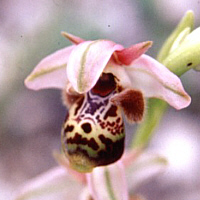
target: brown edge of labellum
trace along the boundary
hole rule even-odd
[[[91,90],[92,92],[93,93],[102,97],[104,97],[110,94],[111,92],[115,90],[117,85],[116,81],[117,81],[115,76],[111,73],[102,73],[102,74],[99,79],[95,85]]]

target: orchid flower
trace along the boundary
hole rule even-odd
[[[122,156],[124,149],[124,141],[125,137],[124,124],[122,117],[122,110],[127,120],[131,123],[140,122],[143,118],[145,111],[145,98],[153,97],[163,99],[176,109],[182,109],[190,104],[190,98],[184,89],[179,78],[171,72],[163,65],[151,57],[144,54],[153,43],[149,41],[140,43],[127,48],[108,40],[85,41],[80,38],[67,33],[62,33],[74,44],[50,55],[43,59],[26,79],[24,84],[29,88],[35,90],[50,88],[57,88],[63,90],[63,98],[65,105],[69,108],[69,112],[63,125],[62,134],[62,144],[63,150],[69,161],[72,168],[80,172],[91,172],[96,166],[104,166],[115,162]]]
[[[18,190],[16,195],[15,200],[26,200],[30,199],[35,200],[55,199],[86,200],[92,199],[97,200],[143,200],[144,198],[139,195],[137,195],[136,190],[141,184],[158,174],[163,173],[167,166],[166,159],[159,155],[151,153],[144,153],[142,154],[138,151],[132,150],[125,153],[120,160],[108,166],[95,168],[92,173],[80,173],[70,168],[69,162],[66,157],[62,154],[55,153],[55,157],[61,166],[53,168],[33,179],[28,181],[27,183]]]

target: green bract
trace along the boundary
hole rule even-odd
[[[192,31],[194,24],[194,15],[192,11],[188,11],[182,19],[176,28],[168,38],[163,45],[158,55],[157,60],[161,62],[167,57],[174,42],[182,31],[186,28],[189,27]]]
[[[168,68],[179,76],[181,75],[190,69],[193,68],[195,69],[200,63],[200,28],[197,28],[189,34],[183,39],[175,50],[170,53],[169,54],[163,62],[164,65],[168,67]],[[179,40],[179,36],[176,38],[178,39],[174,41],[174,45]],[[182,32],[178,35],[181,35],[183,32]]]

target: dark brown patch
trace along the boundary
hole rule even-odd
[[[74,126],[72,125],[67,125],[67,126],[64,131],[66,132],[64,133],[71,132],[74,130]]]
[[[84,97],[80,98],[76,103],[77,103],[77,106],[74,113],[75,117],[77,115],[78,111],[81,107],[83,103],[84,99]]]
[[[123,87],[119,85],[118,86],[118,90],[117,88],[118,92],[122,92],[123,91]]]
[[[94,150],[98,150],[99,148],[99,147],[95,140],[94,139],[94,138],[89,139],[89,140],[86,138],[82,137],[82,135],[81,135],[77,133],[76,133],[74,137],[73,138],[69,138],[67,139],[67,143],[81,145],[79,144],[83,145],[87,145]]]
[[[113,105],[109,108],[109,109],[104,116],[104,120],[105,120],[109,117],[116,117],[117,115],[116,110],[117,112],[117,106]]]
[[[116,89],[116,85],[115,76],[114,78],[113,74],[109,73],[103,73],[102,76],[101,76],[96,84],[92,89],[92,93],[100,96],[104,97],[110,94],[110,93]]]
[[[192,65],[192,62],[191,62],[187,64],[188,67]]]
[[[120,116],[118,119],[117,117],[116,123],[119,123],[121,119]]]
[[[116,161],[122,156],[124,149],[124,141],[125,137],[124,137],[119,140],[115,142],[113,142],[110,138],[106,138],[102,133],[100,136],[99,134],[99,138],[104,145],[105,143],[105,150],[103,150],[99,151],[98,156],[99,154],[99,162],[98,166],[101,166],[110,164]]]
[[[125,115],[130,122],[137,122],[142,120],[144,114],[145,104],[143,96],[141,92],[139,91],[134,90],[130,89],[127,89],[113,97],[111,100],[111,102],[118,106],[122,107],[123,110]]]
[[[110,128],[110,133],[114,135],[121,134],[125,133],[124,132],[124,123],[118,124],[119,123],[114,123],[113,127],[112,124],[113,123],[109,123],[105,124],[108,125],[106,126]]]
[[[85,123],[81,125],[81,127],[85,133],[90,133],[92,131],[91,124],[89,123]]]
[[[111,122],[107,121],[106,126],[109,126],[114,127],[116,123],[115,122]]]
[[[106,123],[103,121],[102,120],[99,124],[103,130],[104,128],[105,130]]]
[[[92,148],[94,150],[98,150],[99,147],[94,138],[91,138],[88,143],[88,146]]]
[[[81,155],[81,157],[88,159],[96,166],[103,166],[116,162],[122,155],[124,151],[124,137],[119,140],[115,142],[112,142],[112,140],[108,138],[106,138],[102,133],[100,136],[99,134],[99,139],[105,144],[106,148],[98,151],[98,156],[92,157],[90,156],[86,150],[81,148],[79,145],[76,149],[77,150],[68,150],[68,154],[71,155]]]
[[[99,138],[104,145],[105,143],[106,149],[110,151],[111,150],[112,152],[112,146],[113,142],[110,138],[106,138],[102,133],[100,136],[99,134]]]

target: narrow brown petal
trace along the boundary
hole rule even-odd
[[[129,122],[133,123],[134,122],[138,122],[142,120],[144,113],[145,108],[145,104],[143,96],[143,94],[139,91],[131,89],[127,89],[122,92],[118,94],[111,98],[111,102],[118,106],[119,106],[123,109],[124,113],[127,118]]]

